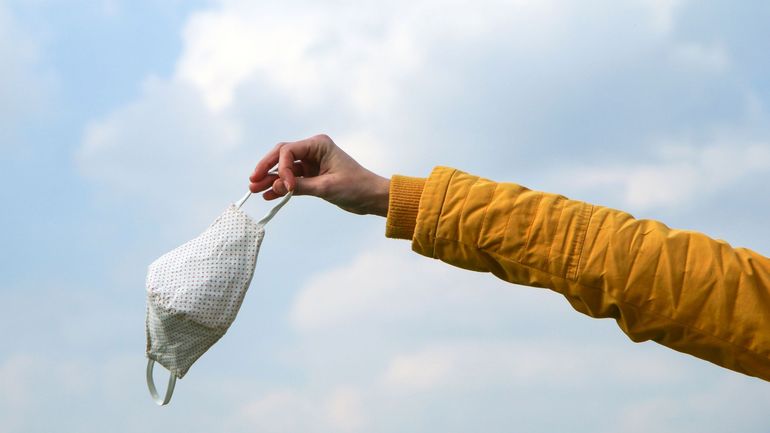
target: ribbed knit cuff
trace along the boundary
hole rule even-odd
[[[389,193],[389,204],[386,225],[386,237],[391,238],[411,240],[415,229],[420,200],[426,179],[396,175],[391,178]]]

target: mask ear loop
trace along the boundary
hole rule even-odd
[[[169,378],[165,396],[161,399],[154,384],[153,369],[155,361],[149,358],[146,371],[146,378],[148,387],[151,395],[157,405],[161,406],[168,404],[173,394],[176,380],[176,376],[171,372],[169,372]]]
[[[293,191],[289,191],[279,203],[266,215],[260,220],[256,223],[263,226],[267,224],[275,215],[289,200],[293,194]],[[252,193],[250,191],[245,194],[245,196],[235,203],[236,208],[240,209],[244,203],[248,200]],[[278,175],[277,171],[271,171],[267,174]]]
[[[277,213],[289,200],[293,196],[293,191],[289,191],[280,202],[267,213],[262,219],[257,222],[257,224],[263,226],[267,224]]]
[[[250,192],[251,191],[247,192],[245,196],[237,202],[235,204],[236,208],[240,209],[244,203],[248,200],[252,193]],[[277,170],[273,170],[266,173],[269,175],[276,175],[277,177],[278,173]],[[291,195],[291,192],[289,192],[289,195]]]
[[[291,191],[285,195],[283,199],[260,220],[256,223],[263,226],[273,218],[277,213],[289,200],[293,194]],[[244,203],[245,203],[252,193],[248,192],[242,199],[235,203],[235,205],[239,210]]]
[[[236,208],[240,209],[242,206],[248,199],[251,195],[252,194],[249,190],[249,192],[247,192],[245,196],[237,202],[235,204]]]

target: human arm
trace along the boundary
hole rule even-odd
[[[633,341],[654,340],[666,346],[746,374],[770,380],[770,260],[751,250],[736,248],[697,232],[670,229],[660,222],[636,219],[624,212],[569,199],[559,195],[533,191],[514,183],[498,183],[440,166],[426,179],[395,176],[388,182],[335,152],[339,150],[325,135],[314,140],[281,144],[258,163],[250,182],[253,193],[274,187],[264,195],[269,199],[284,195],[293,178],[295,191],[319,196],[357,213],[387,214],[386,236],[411,240],[415,252],[467,269],[491,273],[511,283],[548,288],[564,295],[575,309],[594,318],[613,318]],[[283,168],[279,177],[266,173],[276,164]],[[309,181],[316,176],[327,176],[316,189]],[[322,159],[317,152],[335,153],[338,157]],[[313,163],[307,169],[296,166],[302,163]]]
[[[426,181],[394,176],[390,193],[391,203],[400,202],[416,208],[416,219],[408,220],[389,213],[387,235],[412,240],[413,251],[467,269],[491,273],[511,283],[548,288],[563,294],[575,309],[592,317],[616,319],[619,326],[634,342],[653,340],[668,347],[746,374],[770,381],[770,259],[748,249],[736,248],[697,232],[672,229],[657,221],[639,220],[624,212],[569,199],[559,195],[533,191],[513,183],[497,183],[448,168],[437,167]],[[424,187],[418,194],[411,188],[398,185],[424,181]]]

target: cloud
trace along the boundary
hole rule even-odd
[[[723,45],[707,45],[687,43],[682,43],[675,46],[672,52],[674,59],[682,62],[685,66],[696,67],[699,69],[711,70],[717,73],[723,73],[729,68],[730,64],[729,54]]]
[[[488,274],[470,272],[416,256],[403,245],[374,245],[350,261],[308,277],[306,285],[296,294],[290,317],[303,340],[311,345],[307,353],[319,358],[318,350],[328,350],[333,360],[324,361],[322,368],[335,368],[336,351],[345,351],[343,365],[382,364],[372,360],[389,360],[382,368],[377,386],[405,392],[444,389],[480,389],[496,386],[557,386],[561,384],[587,384],[595,377],[607,377],[617,384],[648,384],[672,382],[687,376],[685,366],[695,361],[650,344],[639,352],[611,322],[591,320],[573,311],[561,296],[543,289],[520,287],[503,282]],[[404,351],[404,341],[408,341],[412,351]]]
[[[646,7],[650,18],[650,22],[653,28],[661,33],[668,33],[672,31],[675,23],[676,15],[686,2],[683,0],[636,0]]]
[[[723,379],[680,397],[660,396],[642,399],[634,404],[626,406],[616,414],[611,431],[620,431],[631,433],[655,431],[660,432],[678,432],[683,433],[709,431],[717,432],[734,429],[744,431],[761,431],[761,426],[767,422],[767,416],[760,403],[770,398],[770,392],[762,383],[749,383],[737,376]],[[694,418],[704,423],[697,426],[692,424]]]
[[[739,182],[749,179],[766,178],[770,171],[770,141],[744,141],[739,133],[724,133],[717,137],[711,138],[708,145],[696,144],[695,139],[673,140],[659,144],[654,155],[656,160],[648,162],[591,166],[567,170],[563,177],[573,184],[576,189],[582,189],[612,191],[620,195],[625,208],[642,210],[659,207],[683,207],[697,200],[723,193]]]
[[[442,2],[438,1],[336,4],[294,1],[279,5],[230,0],[190,15],[182,32],[182,49],[172,76],[149,80],[138,99],[91,123],[84,133],[80,166],[90,179],[111,190],[144,189],[135,199],[153,201],[170,191],[142,186],[179,185],[180,178],[192,181],[200,196],[221,195],[234,176],[220,182],[190,172],[248,174],[251,164],[274,143],[326,131],[353,155],[377,172],[425,174],[435,164],[456,165],[489,177],[528,176],[553,170],[553,156],[559,153],[577,165],[596,159],[624,159],[645,157],[651,140],[662,135],[686,134],[711,123],[732,100],[745,101],[745,89],[724,77],[731,72],[733,47],[721,40],[680,39],[675,29],[690,4],[672,0],[640,0],[624,3],[601,0],[580,6],[563,0],[527,1]],[[729,123],[744,116],[744,106],[722,122]],[[686,122],[676,122],[683,112],[694,113]]]
[[[319,3],[291,2],[285,7],[241,1],[224,1],[222,8],[198,13],[191,17],[184,31],[185,49],[177,66],[176,77],[194,84],[201,91],[212,110],[221,110],[230,105],[239,86],[255,75],[263,77],[266,85],[279,87],[282,93],[301,106],[325,104],[333,99],[359,113],[386,112],[405,97],[399,83],[410,75],[425,72],[424,58],[429,57],[436,41],[492,39],[496,31],[509,26],[522,33],[529,32],[542,34],[543,24],[556,24],[559,16],[556,1],[535,2],[519,0],[513,2],[491,1],[481,3],[465,1],[446,2],[424,1],[416,4],[402,1],[385,4],[368,0],[342,9]]]
[[[500,341],[458,341],[442,344],[431,344],[414,353],[399,354],[393,357],[388,368],[382,378],[384,386],[402,392],[490,388],[500,386],[535,387],[586,386],[598,377],[611,382],[628,386],[651,386],[682,381],[688,376],[684,362],[673,362],[664,355],[650,353],[641,357],[635,356],[617,346],[557,339],[553,341],[530,341],[526,339],[512,339]],[[610,366],[600,359],[612,359]]]
[[[426,174],[433,164],[451,164],[492,178],[542,178],[598,197],[609,188],[629,207],[667,206],[686,199],[700,200],[702,187],[718,192],[767,170],[767,134],[745,120],[761,125],[766,118],[762,93],[751,94],[740,82],[735,44],[702,34],[684,38],[678,32],[691,3],[667,0],[569,2],[564,0],[528,1],[452,1],[321,3],[290,1],[280,5],[230,0],[190,15],[181,33],[182,47],[174,72],[165,77],[148,77],[139,96],[87,125],[77,157],[80,170],[105,196],[144,219],[160,215],[171,230],[186,223],[197,229],[220,211],[224,202],[239,198],[243,180],[259,156],[277,141],[325,132],[366,165],[382,173]],[[197,411],[199,417],[181,418],[193,430],[217,425],[221,413],[240,431],[509,431],[512,417],[529,431],[597,431],[577,423],[599,408],[624,432],[671,401],[688,401],[731,373],[652,344],[632,345],[611,321],[595,321],[575,313],[561,296],[545,290],[513,286],[488,275],[464,271],[412,254],[406,242],[361,240],[336,214],[327,220],[300,200],[302,225],[292,225],[283,241],[292,265],[276,263],[275,284],[267,277],[258,283],[273,296],[292,296],[267,289],[301,282],[295,297],[259,306],[287,329],[267,327],[243,358],[260,359],[271,384],[244,383],[234,371],[217,376],[200,363],[200,382],[187,383],[174,402],[211,401],[195,384],[206,383],[227,401],[247,401],[241,408]],[[318,224],[320,244],[305,240],[310,224]],[[679,424],[667,416],[655,428],[674,431]],[[717,124],[732,134],[709,134]],[[737,389],[749,390],[753,385],[738,381]],[[359,248],[360,255],[339,252]]]
[[[37,354],[17,352],[0,359],[0,389],[4,390],[0,396],[0,418],[4,432],[27,431],[26,427],[40,408],[41,396],[54,396],[58,398],[82,398],[94,384],[88,378],[88,372],[84,365],[72,360],[62,360],[55,362]]]
[[[44,112],[53,89],[54,75],[44,62],[39,42],[20,24],[4,1],[0,1],[0,55],[3,65],[0,69],[0,146],[13,148],[18,139],[15,134],[20,130],[20,126],[32,116],[38,115]]]
[[[559,17],[551,2],[494,2],[479,5],[462,2],[449,8],[441,2],[401,3],[384,7],[378,1],[342,8],[303,2],[279,6],[234,1],[191,15],[183,31],[183,49],[172,77],[160,79],[149,77],[138,99],[87,125],[79,156],[81,169],[88,177],[116,191],[144,190],[155,203],[153,191],[144,184],[161,185],[188,177],[192,169],[204,166],[213,172],[232,172],[209,158],[212,152],[240,162],[247,155],[253,161],[273,143],[319,132],[332,132],[347,151],[376,170],[391,170],[398,162],[418,160],[415,148],[399,134],[409,124],[407,108],[414,78],[433,74],[423,63],[438,45],[464,37],[476,42],[495,37],[494,32],[515,23],[518,29],[543,34],[546,20],[551,23]],[[494,9],[499,7],[512,21],[506,22]],[[436,21],[435,25],[423,26],[426,20]]]
[[[34,377],[35,367],[35,360],[30,356],[23,354],[18,354],[3,360],[0,366],[0,386],[4,391],[0,397],[0,413],[5,424],[4,428],[13,431],[17,431],[25,418],[27,417],[28,411],[33,404],[33,392],[28,385],[31,377]]]
[[[144,201],[145,205],[162,209],[190,209],[183,202],[190,199],[187,191],[195,191],[198,206],[204,209],[208,199],[212,205],[221,188],[234,180],[235,174],[227,168],[238,162],[232,150],[240,144],[239,125],[227,118],[210,113],[197,93],[182,84],[163,82],[152,77],[144,83],[142,97],[120,109],[104,120],[93,122],[87,126],[77,159],[83,174],[108,186],[108,194]],[[219,197],[218,206],[222,207],[237,197]],[[239,175],[238,179],[245,179],[248,173]]]
[[[409,250],[407,241],[378,241],[370,243],[366,249],[350,261],[311,276],[297,294],[290,312],[291,323],[301,332],[310,333],[343,330],[348,327],[405,330],[435,326],[443,327],[449,322],[465,329],[488,330],[510,323],[513,316],[529,319],[536,315],[535,311],[551,313],[568,308],[559,296],[540,289],[524,288],[500,281],[490,274],[471,272],[452,267],[438,261],[418,256]]]
[[[360,392],[353,387],[342,386],[331,390],[328,394],[314,396],[307,392],[298,392],[290,389],[273,391],[258,399],[245,404],[240,408],[239,421],[246,429],[269,433],[274,432],[346,432],[363,431],[365,417]]]
[[[432,426],[460,432],[467,422],[481,423],[491,428],[511,414],[510,401],[519,401],[520,416],[532,423],[532,430],[548,430],[546,420],[533,421],[543,407],[558,407],[563,416],[580,418],[582,412],[600,404],[608,414],[604,425],[615,431],[639,431],[633,425],[655,426],[663,431],[680,431],[679,410],[696,417],[710,414],[705,404],[698,403],[703,395],[712,395],[724,380],[751,393],[761,383],[654,344],[632,344],[611,321],[597,321],[576,313],[557,295],[540,289],[515,287],[487,275],[455,269],[442,263],[414,256],[402,241],[387,245],[370,244],[361,254],[333,268],[312,274],[296,296],[290,315],[299,339],[285,356],[305,374],[314,389],[295,388],[293,393],[313,399],[344,383],[356,383],[367,412],[367,426],[376,425],[388,432],[390,419],[409,419],[419,423],[453,407],[467,408],[454,427]],[[742,411],[736,405],[726,405],[723,412],[728,419]],[[590,423],[574,427],[573,431],[593,431]],[[760,417],[754,417],[746,427],[761,425]],[[666,408],[658,418],[650,418],[657,408]]]

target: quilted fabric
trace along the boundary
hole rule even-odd
[[[570,199],[556,194],[534,191],[513,183],[498,183],[446,167],[437,167],[427,180],[402,177],[391,182],[388,236],[411,239],[414,252],[467,269],[491,273],[511,283],[548,288],[564,295],[575,309],[592,317],[615,319],[622,330],[634,341],[651,340],[733,370],[770,381],[770,259],[749,249],[737,248],[697,232],[673,229],[657,221],[637,219],[625,212]]]

